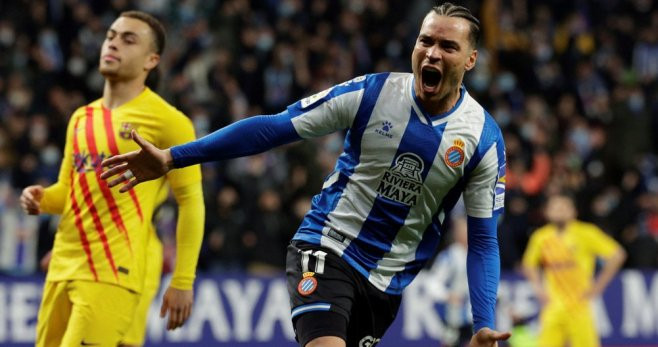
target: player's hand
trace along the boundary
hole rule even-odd
[[[593,287],[583,293],[582,298],[584,301],[592,300],[602,295],[603,290],[600,289],[595,286],[591,286]]]
[[[538,292],[537,291],[536,295],[541,307],[543,307],[547,305],[549,303],[550,299],[546,291],[542,290]]]
[[[107,159],[102,162],[102,166],[108,169],[101,174],[101,178],[106,180],[111,177],[117,175],[117,177],[107,183],[112,188],[122,182],[127,182],[120,188],[120,192],[127,192],[135,186],[140,183],[158,178],[166,174],[169,170],[173,168],[172,158],[168,149],[164,150],[159,149],[139,136],[134,129],[131,134],[133,140],[139,145],[141,149],[120,155],[116,155]]]
[[[45,273],[47,273],[52,256],[52,250],[50,250],[42,257],[39,263],[41,270]]]
[[[40,206],[40,202],[43,196],[44,192],[43,186],[39,185],[32,185],[24,188],[20,197],[20,203],[22,208],[27,214],[32,215],[37,215],[41,213]]]
[[[182,326],[189,317],[191,313],[194,299],[193,298],[193,290],[180,290],[169,286],[164,295],[159,317],[164,318],[168,314],[167,330],[173,330]]]
[[[497,341],[503,341],[508,339],[512,334],[508,332],[499,332],[486,327],[480,329],[472,338],[469,344],[469,347],[497,347],[498,345]]]

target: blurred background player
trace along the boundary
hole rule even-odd
[[[204,207],[199,166],[194,166],[171,174],[124,194],[119,194],[99,178],[102,159],[137,148],[129,136],[131,129],[138,129],[148,139],[163,146],[169,146],[194,139],[194,131],[190,120],[144,85],[147,77],[158,65],[165,43],[165,33],[161,23],[144,12],[131,11],[122,13],[111,25],[102,44],[99,70],[106,79],[102,98],[78,109],[69,120],[64,155],[57,183],[45,189],[38,185],[25,188],[21,197],[21,205],[30,214],[61,213],[62,217],[56,235],[37,323],[37,346],[84,345],[100,344],[116,345],[121,342],[136,346],[143,342],[146,311],[157,289],[162,263],[162,251],[151,221],[154,210],[166,195],[167,182],[171,187],[179,208],[177,232],[177,260],[172,281],[163,298],[161,317],[168,313],[167,329],[174,329],[182,325],[189,315],[193,301],[192,285],[203,232]],[[132,323],[134,330],[127,335]]]
[[[146,265],[143,290],[137,306],[135,310],[134,318],[126,334],[123,338],[120,346],[125,347],[140,346],[144,344],[148,314],[150,310],[151,304],[159,289],[162,275],[163,263],[163,246],[157,234],[156,229],[152,223],[148,223],[148,236],[146,246]],[[157,206],[163,203],[169,193],[169,188],[165,185],[158,191],[155,204]],[[192,229],[186,229],[185,232],[196,232]],[[192,228],[198,228],[198,225],[191,225]],[[161,306],[161,311],[165,307]],[[206,210],[201,210],[202,213]]]
[[[582,347],[599,346],[600,343],[591,306],[591,299],[601,295],[626,258],[626,252],[614,240],[593,224],[582,222],[576,219],[576,209],[570,196],[563,194],[557,194],[549,197],[544,211],[548,224],[538,229],[532,234],[523,258],[523,268],[541,304],[539,346],[546,347],[560,347],[568,345]],[[602,259],[604,263],[598,275],[594,278],[595,267],[598,259]]]
[[[454,342],[446,341],[445,346],[467,346],[471,337],[473,327],[467,275],[467,254],[468,244],[467,221],[464,215],[452,218],[451,231],[452,243],[439,254],[431,268],[430,273],[431,278],[430,286],[434,286],[429,290],[438,301],[444,303],[444,313],[443,317],[448,327],[456,332]]]
[[[293,321],[299,343],[303,346],[375,345],[396,317],[404,288],[412,281],[436,248],[445,218],[463,193],[467,216],[469,245],[467,267],[474,322],[471,346],[493,346],[510,335],[495,331],[495,307],[500,265],[496,234],[497,220],[504,206],[505,159],[502,133],[493,119],[468,93],[462,83],[465,72],[475,67],[480,23],[465,7],[445,3],[429,10],[424,18],[411,55],[412,73],[384,73],[361,76],[299,101],[277,115],[252,117],[234,123],[196,141],[162,150],[132,132],[141,150],[107,159],[102,165],[113,166],[102,177],[119,176],[109,181],[111,186],[127,181],[121,190],[125,192],[139,183],[162,176],[170,170],[208,161],[235,158],[262,152],[282,144],[348,129],[344,149],[332,173],[326,180],[288,248],[287,274]]]

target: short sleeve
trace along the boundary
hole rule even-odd
[[[539,266],[541,262],[541,257],[540,248],[541,239],[540,234],[538,230],[533,233],[530,239],[527,246],[522,259],[522,266],[530,268],[534,268]]]
[[[316,94],[305,98],[289,106],[287,110],[292,118],[293,126],[301,138],[311,138],[321,136],[350,127],[355,119],[358,109],[365,91],[371,78],[369,74],[368,76],[355,77],[354,79],[332,87]]]
[[[474,170],[469,178],[464,191],[464,200],[467,214],[472,217],[485,218],[491,217],[496,213],[502,212],[504,207],[505,191],[505,160],[504,143],[501,135],[486,152],[482,159]]]
[[[589,248],[591,253],[599,257],[606,258],[611,256],[620,248],[619,244],[602,230],[593,224],[586,224],[586,227],[582,229],[582,234],[585,239],[585,243]]]

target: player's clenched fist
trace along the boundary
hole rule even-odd
[[[41,213],[40,206],[40,202],[43,196],[44,188],[40,185],[33,185],[25,188],[22,192],[20,199],[20,203],[22,208],[27,214],[32,215],[37,215]]]

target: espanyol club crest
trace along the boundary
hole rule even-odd
[[[297,289],[300,295],[307,296],[313,293],[317,289],[318,285],[317,279],[314,276],[315,272],[305,272],[303,275],[303,279],[298,283]]]
[[[445,152],[444,159],[445,163],[450,167],[455,168],[459,166],[464,162],[465,157],[464,148],[465,144],[461,139],[456,139],[453,146],[452,146]]]
[[[131,131],[133,128],[131,124],[127,122],[122,122],[120,126],[119,133],[119,135],[122,139],[129,140],[131,139]]]

